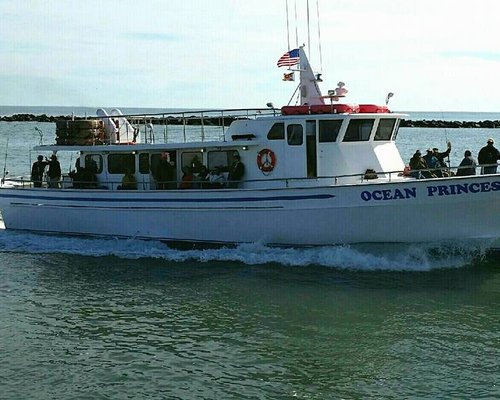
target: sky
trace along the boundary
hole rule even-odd
[[[276,106],[287,105],[298,83],[281,81],[286,68],[277,68],[276,61],[289,47],[305,44],[312,67],[323,74],[322,90],[334,89],[340,80],[346,83],[349,103],[383,103],[388,92],[395,93],[389,105],[397,111],[500,111],[500,0],[478,0],[471,2],[450,0],[309,0],[310,16],[307,24],[307,0],[140,0],[0,0],[0,105],[35,106],[138,107],[177,108],[230,108],[263,107],[270,101]],[[287,3],[289,33],[287,34]]]

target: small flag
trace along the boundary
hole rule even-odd
[[[290,72],[292,73],[284,73],[283,75],[283,79],[281,80],[286,81],[292,81],[296,80],[294,78],[294,72]]]
[[[299,49],[295,49],[287,52],[281,56],[277,63],[278,68],[279,67],[286,66],[292,66],[298,64],[300,60],[299,51]]]

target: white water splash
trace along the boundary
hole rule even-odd
[[[418,244],[396,244],[327,246],[314,248],[281,248],[269,247],[262,244],[243,244],[233,248],[227,248],[196,250],[180,250],[170,248],[161,242],[129,239],[105,239],[43,235],[0,229],[0,252],[8,252],[39,254],[67,254],[99,257],[104,256],[114,256],[127,259],[135,259],[152,258],[181,263],[191,261],[203,263],[220,261],[229,262],[237,262],[249,265],[259,265],[273,263],[289,266],[322,266],[342,269],[363,270],[426,271],[442,268],[460,268],[471,264],[479,258],[484,257],[488,243],[464,243]]]

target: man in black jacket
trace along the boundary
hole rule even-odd
[[[60,186],[61,174],[61,169],[59,161],[58,162],[57,157],[54,153],[50,159],[48,163],[49,167],[48,168],[47,174],[48,178],[48,184],[49,188],[59,188]]]
[[[229,169],[228,180],[228,187],[233,188],[237,188],[240,180],[241,180],[243,176],[245,171],[245,167],[243,163],[241,162],[239,154],[235,153],[233,156],[233,162]]]
[[[493,146],[494,142],[493,138],[489,138],[486,146],[481,149],[478,155],[478,161],[480,165],[490,165],[483,167],[483,174],[493,174],[497,173],[497,160],[500,159],[500,151]]]
[[[37,161],[33,163],[31,173],[31,180],[36,188],[38,188],[42,187],[42,182],[45,169],[45,168],[48,164],[48,162],[43,160],[43,157],[44,156],[40,155],[37,157]]]

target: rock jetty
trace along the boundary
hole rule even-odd
[[[401,120],[400,126],[412,128],[500,128],[500,120],[468,121],[427,120]],[[87,117],[57,116],[49,116],[45,114],[40,115],[26,114],[16,114],[11,116],[0,116],[0,121],[9,122],[54,122],[73,119],[76,120],[83,120]],[[181,125],[185,123],[189,125],[200,125],[202,120],[198,117],[186,117],[185,121],[177,116],[171,116],[164,118],[148,118],[148,122],[155,124],[165,124],[165,119],[168,124],[177,125]],[[208,117],[203,120],[203,124],[222,125],[227,126],[235,119],[231,117],[215,118]],[[132,123],[140,123],[140,120],[136,118],[130,118]]]
[[[421,128],[500,128],[500,120],[469,121],[457,121],[435,120],[401,120],[400,127]]]

